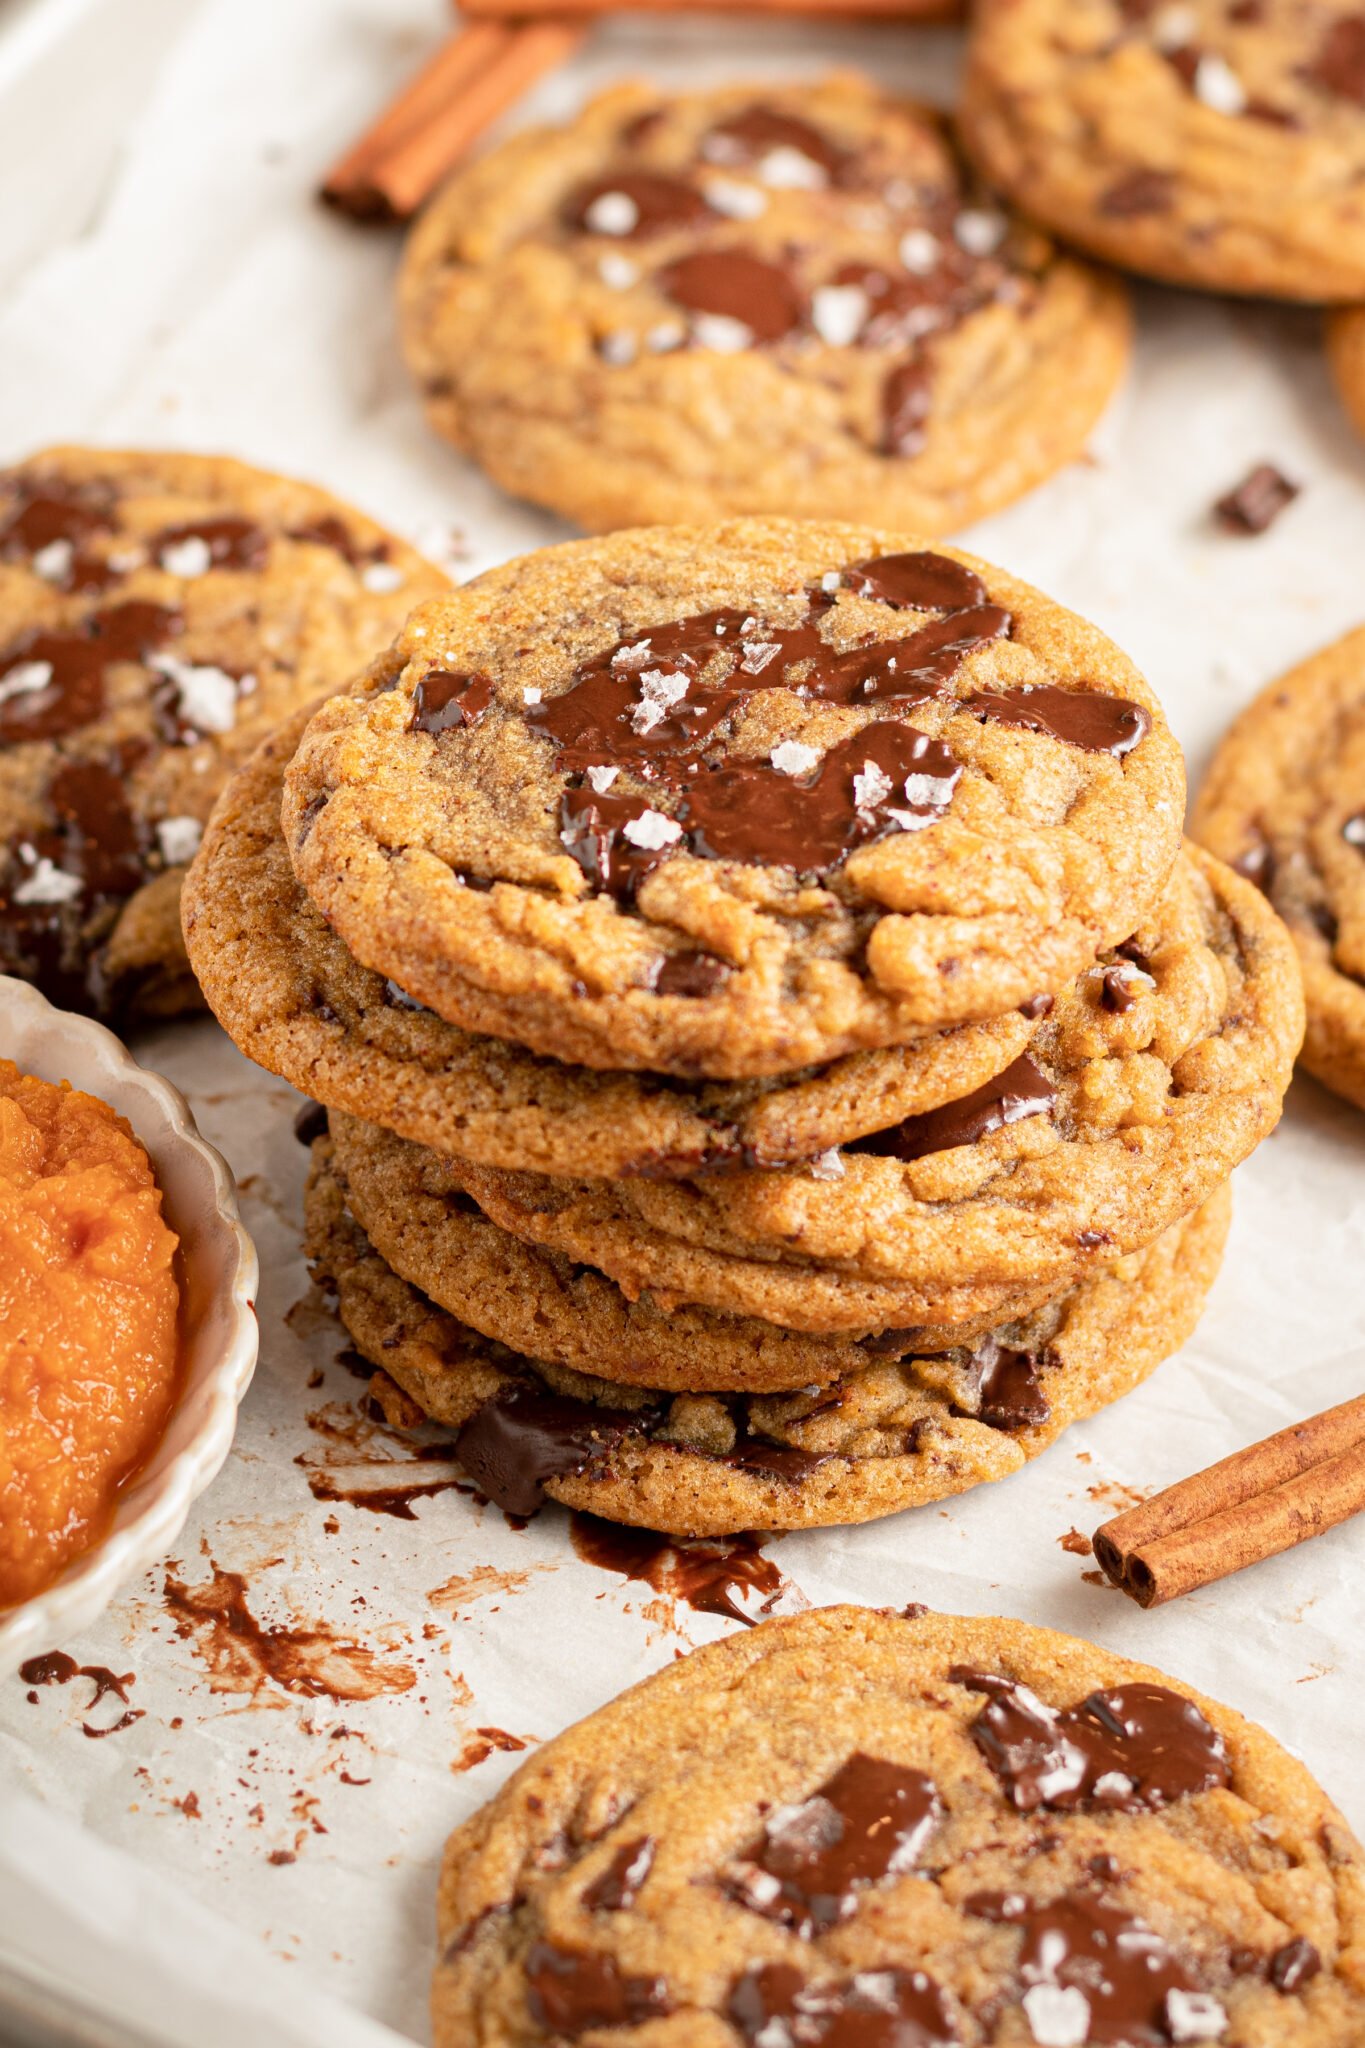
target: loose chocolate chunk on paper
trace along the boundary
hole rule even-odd
[[[1226,531],[1242,536],[1255,536],[1267,530],[1284,509],[1299,495],[1300,488],[1270,463],[1263,463],[1253,468],[1239,484],[1216,501],[1214,512],[1219,523]]]

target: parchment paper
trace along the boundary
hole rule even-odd
[[[321,1495],[453,1478],[357,1414],[363,1384],[335,1360],[343,1335],[310,1295],[296,1228],[305,1157],[290,1133],[291,1097],[203,1022],[157,1029],[138,1050],[189,1092],[204,1131],[233,1161],[263,1263],[261,1364],[229,1463],[168,1560],[69,1651],[132,1677],[129,1725],[91,1740],[125,1710],[83,1680],[42,1690],[0,1685],[0,1935],[110,2004],[166,2022],[164,1901],[176,1900],[175,1958],[222,2020],[224,1982],[251,2002],[252,1955],[289,1958],[297,2039],[339,2039],[320,1989],[421,2040],[435,1875],[442,1839],[537,1743],[685,1648],[735,1627],[577,1559],[557,1509],[520,1531],[449,1486],[410,1499],[408,1520]],[[318,172],[415,62],[446,19],[434,0],[208,0],[161,70],[96,219],[29,268],[0,311],[0,453],[59,438],[219,448],[324,482],[472,570],[560,535],[555,523],[504,500],[426,435],[393,345],[389,287],[397,242],[326,218],[309,197]],[[1248,1712],[1301,1753],[1365,1828],[1359,1733],[1365,1642],[1358,1592],[1365,1526],[1346,1527],[1296,1553],[1149,1616],[1085,1577],[1089,1562],[1059,1547],[1131,1498],[1365,1385],[1365,1119],[1302,1081],[1279,1132],[1237,1176],[1237,1218],[1225,1271],[1198,1337],[1143,1388],[1005,1484],[883,1523],[774,1541],[784,1608],[843,1599],[1006,1614],[1077,1632],[1157,1664]],[[1365,616],[1365,460],[1329,390],[1313,316],[1143,292],[1141,351],[1131,384],[1097,437],[1093,458],[971,534],[969,543],[1096,619],[1131,652],[1162,694],[1197,775],[1229,716],[1261,682]],[[635,67],[677,79],[860,59],[922,91],[946,87],[954,52],[949,35],[656,25],[615,28],[537,100],[559,111],[604,77]],[[1267,458],[1304,484],[1303,496],[1263,539],[1231,540],[1209,525],[1210,501]],[[108,1924],[115,1895],[123,1980],[112,1988],[88,1929]],[[51,1804],[50,1827],[14,1803],[21,1790]]]

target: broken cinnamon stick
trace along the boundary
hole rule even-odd
[[[543,21],[489,19],[472,22],[451,38],[327,176],[320,191],[324,201],[359,221],[401,221],[410,218],[499,116],[515,103],[541,76],[568,58],[587,32],[583,23],[566,17]]]
[[[1144,1607],[1155,1606],[1283,1551],[1365,1510],[1365,1398],[1364,1394],[1251,1445],[1105,1523],[1094,1532],[1094,1553],[1107,1577]]]

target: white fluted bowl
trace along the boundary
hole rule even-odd
[[[0,1614],[0,1674],[8,1674],[29,1656],[57,1647],[92,1623],[123,1584],[166,1554],[184,1525],[190,1505],[219,1472],[234,1437],[237,1410],[254,1371],[259,1343],[253,1303],[259,1278],[255,1247],[240,1222],[234,1179],[222,1156],[199,1135],[184,1095],[167,1080],[141,1067],[111,1031],[89,1019],[57,1009],[31,986],[0,975],[0,1055],[45,1081],[65,1081],[109,1103],[126,1118],[151,1159],[163,1196],[163,1214],[180,1239],[182,1381],[177,1400],[155,1454],[121,1493],[113,1520],[102,1540],[78,1558],[42,1593]]]

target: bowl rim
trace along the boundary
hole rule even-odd
[[[65,1046],[83,1042],[101,1069],[99,1076],[68,1074],[71,1085],[110,1103],[130,1124],[151,1159],[164,1194],[160,1155],[177,1146],[194,1153],[209,1169],[213,1211],[204,1213],[204,1235],[220,1239],[214,1255],[220,1268],[214,1297],[228,1320],[215,1357],[199,1368],[194,1385],[205,1410],[194,1434],[150,1487],[147,1498],[125,1522],[116,1521],[100,1541],[74,1559],[46,1589],[10,1609],[0,1609],[0,1672],[14,1669],[25,1659],[88,1627],[105,1609],[123,1583],[168,1551],[183,1527],[193,1501],[205,1490],[225,1461],[235,1433],[238,1409],[258,1363],[259,1333],[254,1303],[260,1277],[257,1251],[240,1218],[235,1178],[223,1155],[200,1134],[186,1097],[171,1081],[140,1063],[112,1030],[96,1020],[56,1007],[35,986],[0,974],[0,1024],[17,1018],[33,1029],[59,1032]],[[164,1134],[148,1133],[112,1093],[121,1088],[154,1100],[165,1121]],[[0,1038],[0,1058],[15,1058],[8,1030]],[[176,1406],[191,1392],[188,1383],[180,1388]]]

